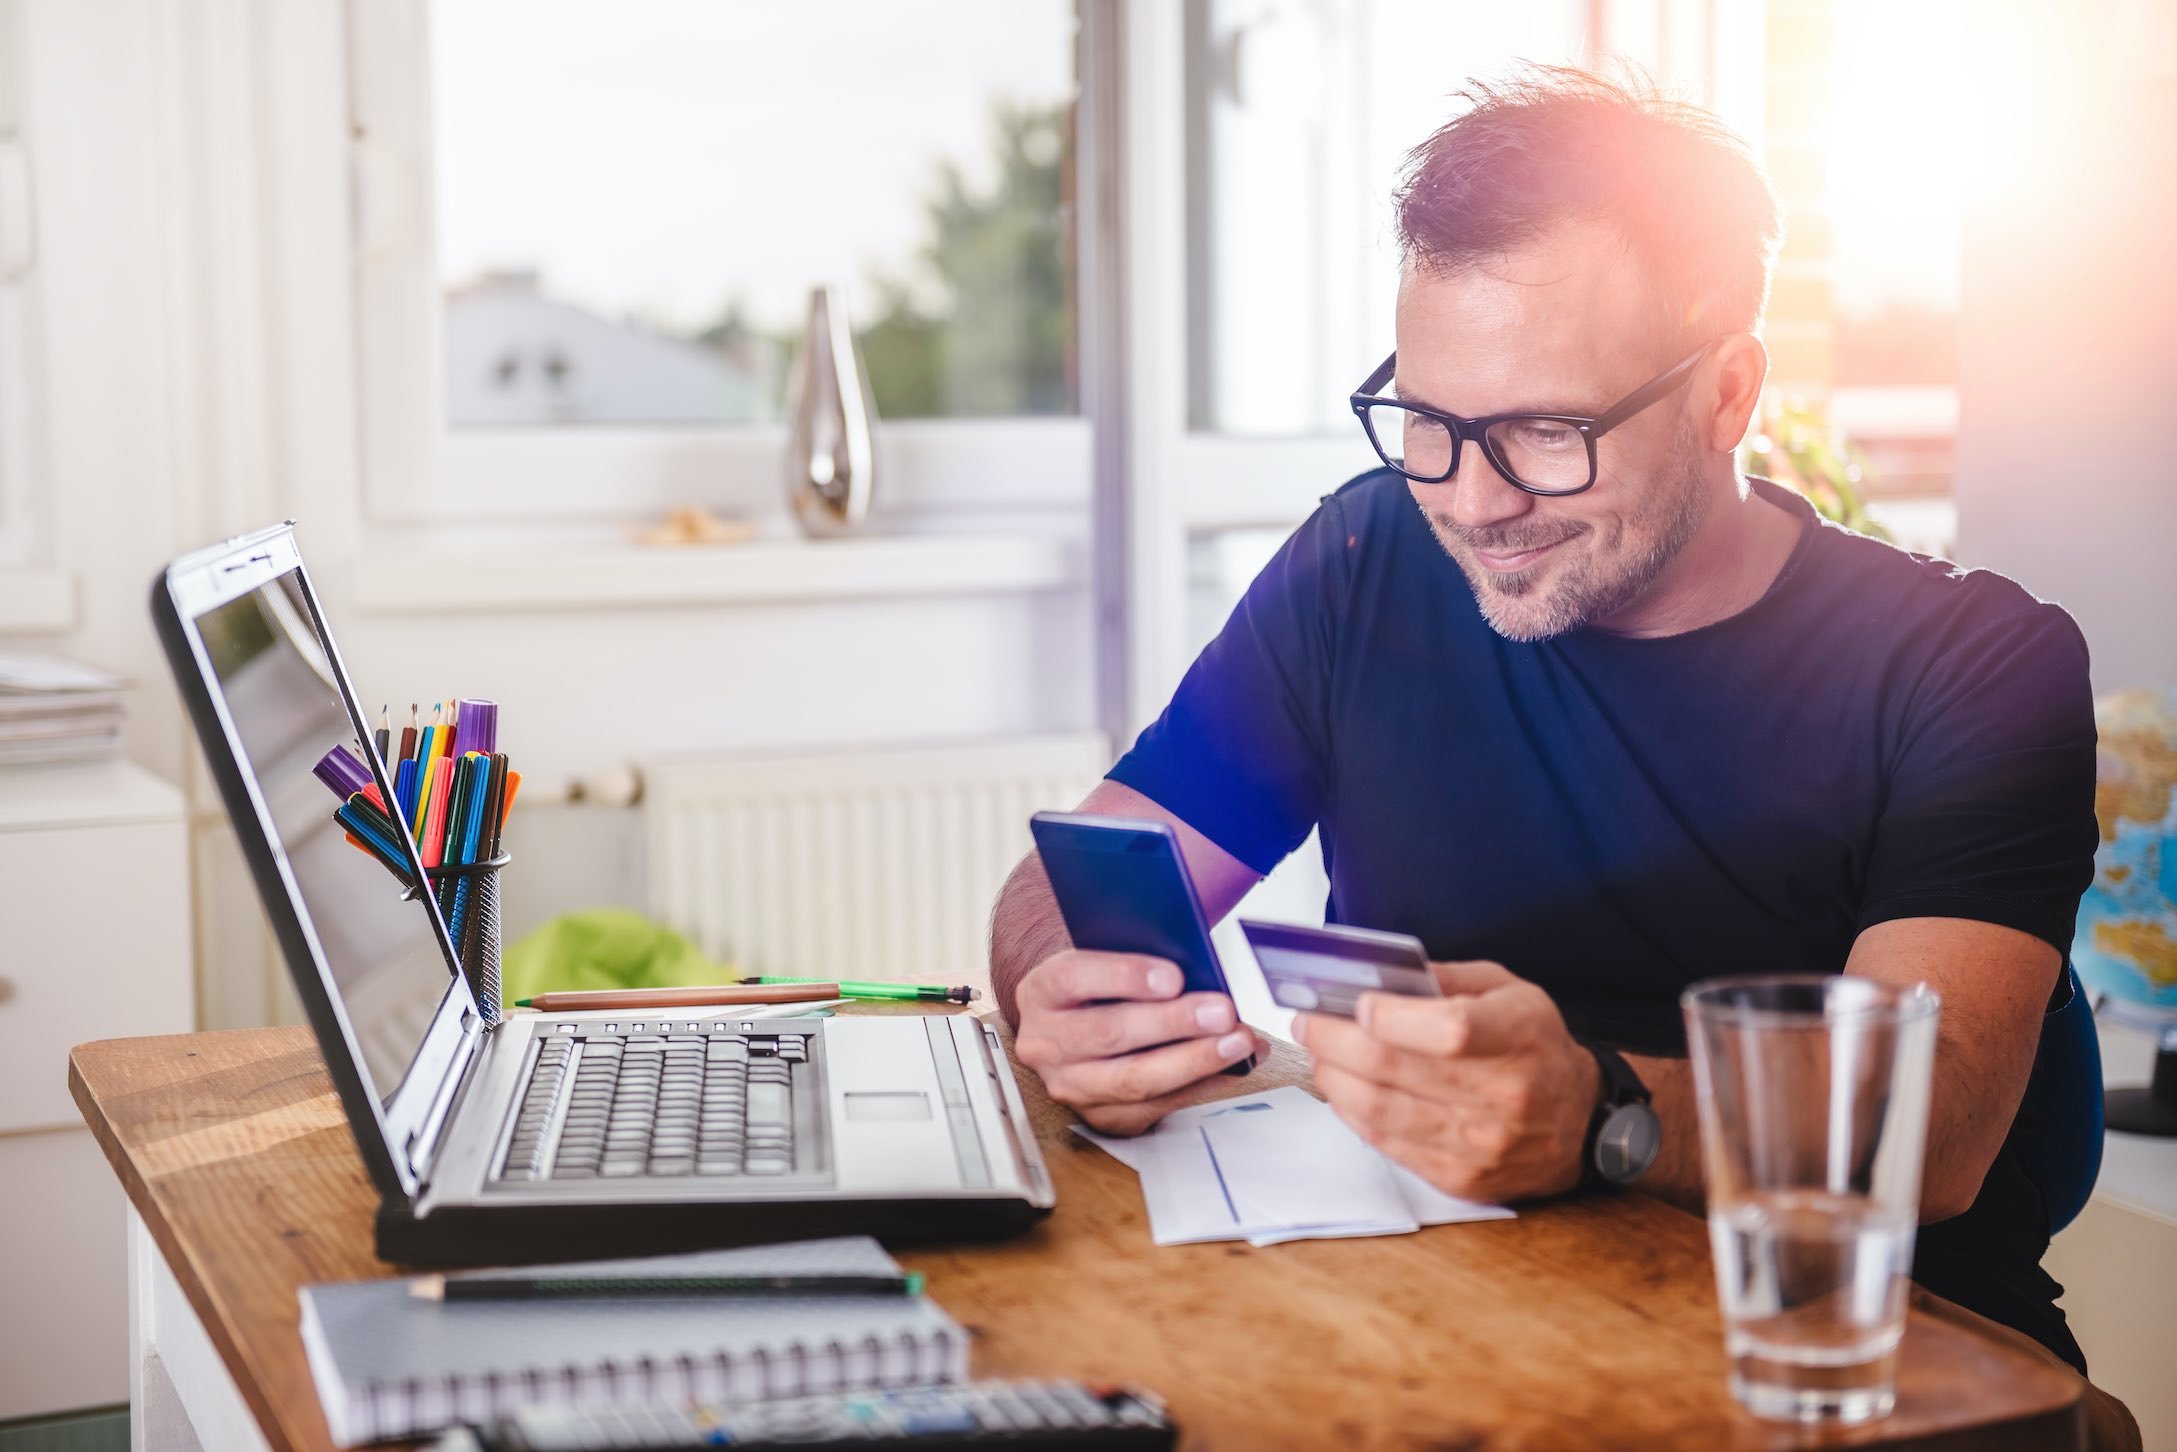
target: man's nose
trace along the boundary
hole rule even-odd
[[[1452,494],[1449,515],[1462,529],[1481,530],[1495,527],[1533,511],[1537,499],[1510,482],[1488,459],[1481,445],[1470,440],[1461,447],[1459,465],[1450,483]]]

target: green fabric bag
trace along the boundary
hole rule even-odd
[[[621,908],[597,908],[556,916],[502,951],[501,990],[506,1005],[547,992],[729,984],[739,975],[732,967],[713,962],[684,936],[634,911]]]

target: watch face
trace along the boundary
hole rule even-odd
[[[1660,1120],[1649,1104],[1637,1102],[1616,1106],[1605,1121],[1596,1139],[1595,1156],[1597,1172],[1609,1183],[1623,1185],[1637,1180],[1652,1164],[1660,1149]]]

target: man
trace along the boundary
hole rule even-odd
[[[1439,963],[1444,1001],[1370,997],[1357,1021],[1302,1015],[1296,1027],[1324,1096],[1361,1135],[1450,1193],[1505,1202],[1568,1193],[1598,1179],[1590,1129],[1636,1074],[1660,1119],[1660,1150],[1639,1185],[1697,1208],[1702,1185],[1678,993],[1714,974],[1811,970],[1933,985],[1943,1000],[1916,1276],[2084,1369],[2042,1268],[2048,1216],[2013,1135],[2094,853],[2094,733],[2085,644],[2069,616],[2001,577],[1926,559],[1824,523],[1799,497],[1734,467],[1767,370],[1758,327],[1779,226],[1772,194],[1739,143],[1704,113],[1554,70],[1469,94],[1475,105],[1414,151],[1397,203],[1403,260],[1394,355],[1354,400],[1386,465],[1331,494],[1263,572],[1167,706],[1081,809],[1170,822],[1212,920],[1319,827],[1336,921],[1416,934]],[[1261,1047],[1221,995],[1183,994],[1170,964],[1072,950],[1033,856],[1008,882],[993,918],[993,977],[1024,1061],[1093,1126],[1130,1134],[1200,1095],[1221,1067]]]

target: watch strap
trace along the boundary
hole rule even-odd
[[[1584,1040],[1580,1043],[1596,1059],[1602,1075],[1602,1087],[1599,1106],[1612,1108],[1629,1103],[1652,1103],[1652,1094],[1626,1059],[1614,1049]]]

